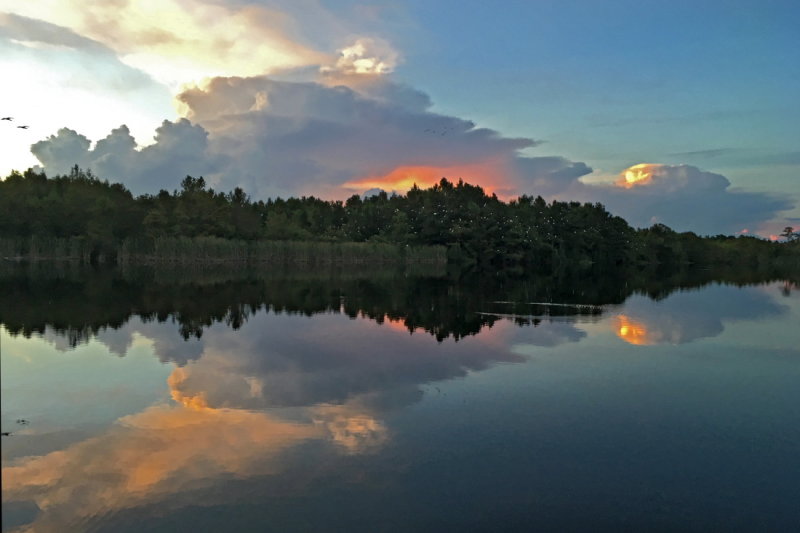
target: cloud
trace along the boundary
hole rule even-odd
[[[171,188],[187,174],[204,175],[211,184],[225,190],[240,186],[256,197],[305,194],[343,197],[353,192],[342,185],[370,177],[384,177],[404,167],[430,168],[438,180],[444,171],[451,179],[460,177],[497,189],[518,189],[522,179],[509,170],[519,150],[537,145],[535,140],[503,137],[493,130],[478,128],[470,121],[431,112],[428,96],[411,88],[385,81],[354,89],[313,82],[287,82],[264,77],[215,78],[182,91],[177,98],[189,120],[165,121],[157,132],[155,144],[136,152],[125,128],[118,128],[91,150],[77,132],[65,130],[35,145],[33,150],[49,173],[60,172],[76,163],[91,167],[98,176],[123,182],[136,193],[156,192],[159,187]],[[569,162],[530,158],[526,171],[552,173]],[[482,175],[467,175],[468,170],[481,169]]]
[[[339,54],[335,62],[330,65],[324,65],[319,69],[323,79],[328,85],[346,85],[351,86],[366,82],[392,72],[399,61],[399,55],[388,42],[377,38],[358,38],[354,43],[339,50]]]
[[[78,88],[128,93],[128,97],[139,91],[147,91],[149,96],[169,96],[163,87],[159,87],[148,74],[121,61],[114,50],[105,44],[78,33],[69,28],[41,20],[11,13],[0,13],[0,45],[3,52],[3,65],[16,74],[16,80],[28,90],[35,90],[38,84],[47,83],[50,89]],[[59,104],[63,105],[64,94],[59,94]],[[31,79],[37,73],[43,76]]]
[[[69,29],[40,20],[11,13],[0,13],[0,38],[7,40],[26,47],[43,49],[49,47],[61,47],[71,49],[79,49],[106,54],[113,54],[112,51],[98,42],[80,35]]]
[[[193,175],[212,174],[225,158],[210,154],[208,143],[208,134],[202,127],[191,124],[186,118],[174,122],[164,121],[156,131],[155,143],[140,150],[126,125],[117,128],[91,148],[89,139],[73,130],[64,127],[55,134],[32,145],[31,150],[49,174],[65,174],[74,164],[90,169],[97,175],[105,179],[122,182],[135,194],[152,193],[162,189],[173,190],[187,174]]]
[[[75,32],[103,44],[117,53],[123,62],[149,74],[163,83],[175,87],[186,81],[219,75],[257,75],[280,69],[324,62],[328,56],[298,42],[294,20],[282,11],[258,5],[227,5],[223,3],[199,0],[165,0],[157,2],[88,0],[59,0],[33,4],[15,2],[7,8],[21,15],[33,17],[69,28]]]
[[[550,179],[550,185],[561,184],[549,192],[562,198],[603,203],[611,212],[624,218],[636,227],[647,227],[658,221],[678,231],[693,231],[699,234],[735,234],[745,228],[762,228],[765,222],[775,218],[782,211],[791,209],[796,203],[789,197],[757,192],[747,192],[731,188],[730,180],[719,174],[705,171],[691,165],[637,164],[623,171],[613,185],[581,182],[568,178],[559,182]]]
[[[635,186],[628,190],[629,198],[617,193],[606,199],[608,207],[623,214],[634,224],[646,226],[645,219],[661,222],[679,231],[694,231],[701,234],[735,233],[743,228],[759,227],[765,221],[776,217],[781,211],[791,209],[795,203],[789,198],[764,193],[738,191],[730,188],[730,182],[723,176],[686,165],[671,166],[654,164],[652,182],[640,186]]]

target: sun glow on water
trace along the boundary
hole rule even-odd
[[[638,345],[647,345],[654,343],[649,337],[648,329],[644,323],[635,320],[623,314],[616,316],[616,333],[619,338],[631,344]]]

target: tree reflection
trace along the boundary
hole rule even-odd
[[[646,294],[653,299],[663,299],[675,290],[702,286],[716,280],[741,285],[774,281],[773,274],[749,269],[720,271],[690,270],[662,272],[658,269],[596,272],[588,275],[567,270],[545,276],[509,277],[501,274],[490,276],[458,271],[344,271],[340,270],[290,271],[280,270],[235,272],[220,270],[174,271],[143,268],[130,270],[81,268],[73,265],[33,264],[26,265],[3,265],[0,271],[0,321],[12,335],[43,334],[48,329],[65,338],[72,348],[105,330],[117,330],[135,316],[145,323],[174,323],[177,334],[185,340],[200,339],[208,328],[217,323],[239,330],[256,312],[266,309],[276,313],[310,316],[320,313],[343,313],[351,317],[363,316],[382,324],[388,320],[412,332],[424,331],[441,341],[448,338],[458,339],[474,335],[503,316],[535,327],[542,317],[601,314],[603,306],[621,303],[634,293]],[[782,289],[784,295],[790,294],[796,282],[788,279]],[[542,306],[549,302],[582,306]]]

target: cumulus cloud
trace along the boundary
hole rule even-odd
[[[114,130],[106,137],[98,141],[92,149],[89,139],[73,130],[64,127],[55,134],[30,146],[31,150],[50,175],[67,173],[74,164],[91,169],[95,174],[109,180],[123,182],[134,194],[151,193],[163,189],[171,190],[177,187],[184,176],[210,174],[220,167],[224,157],[212,154],[209,150],[207,132],[202,127],[195,125],[184,118],[174,122],[164,121],[156,131],[155,144],[139,149],[128,128],[124,125]]]
[[[503,137],[490,129],[478,128],[470,121],[431,112],[428,96],[413,89],[386,81],[356,90],[342,86],[331,87],[317,82],[285,82],[265,77],[243,78],[212,78],[177,95],[189,120],[162,123],[154,144],[137,152],[132,147],[126,128],[117,129],[93,149],[87,148],[87,141],[75,132],[65,130],[34,146],[34,152],[49,172],[60,172],[76,163],[91,167],[94,172],[109,179],[122,181],[136,193],[153,192],[162,187],[170,188],[187,174],[202,174],[214,185],[227,190],[239,185],[256,197],[302,194],[342,197],[351,192],[341,185],[369,177],[384,177],[405,166],[432,168],[431,182],[439,180],[446,171],[451,178],[461,177],[495,188],[518,188],[518,176],[505,172],[521,149],[536,145],[535,140]],[[571,163],[546,160],[543,173]],[[453,175],[453,168],[479,170],[483,175]],[[531,158],[530,167],[538,169],[536,158]]]
[[[578,178],[590,173],[591,169],[580,163],[568,164],[562,163],[551,173],[532,181],[536,193],[548,198],[603,203],[613,214],[621,216],[635,227],[648,227],[656,223],[662,223],[678,231],[691,231],[703,235],[740,233],[745,229],[753,233],[765,233],[765,223],[777,217],[783,211],[794,208],[795,202],[791,197],[735,189],[725,176],[688,165],[638,164],[623,170],[613,183],[584,182]],[[546,160],[539,158],[537,162],[541,166]]]
[[[730,181],[722,175],[706,171],[687,165],[642,164],[631,167],[623,172],[613,187],[595,185],[575,188],[574,192],[580,197],[603,202],[611,211],[624,217],[632,224],[638,226],[648,226],[656,222],[665,224],[679,231],[693,231],[699,234],[734,234],[746,228],[759,228],[764,222],[773,218],[781,212],[792,208],[795,204],[790,198],[755,192],[746,192],[731,188]]]
[[[341,49],[335,63],[321,66],[320,72],[324,81],[331,86],[339,84],[353,86],[369,83],[377,78],[392,72],[398,63],[399,55],[387,41],[375,38],[359,38],[352,44]]]

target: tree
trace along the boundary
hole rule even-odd
[[[800,240],[800,232],[795,232],[793,227],[788,226],[784,228],[783,232],[781,232],[780,236],[785,238],[787,242],[798,240]]]

